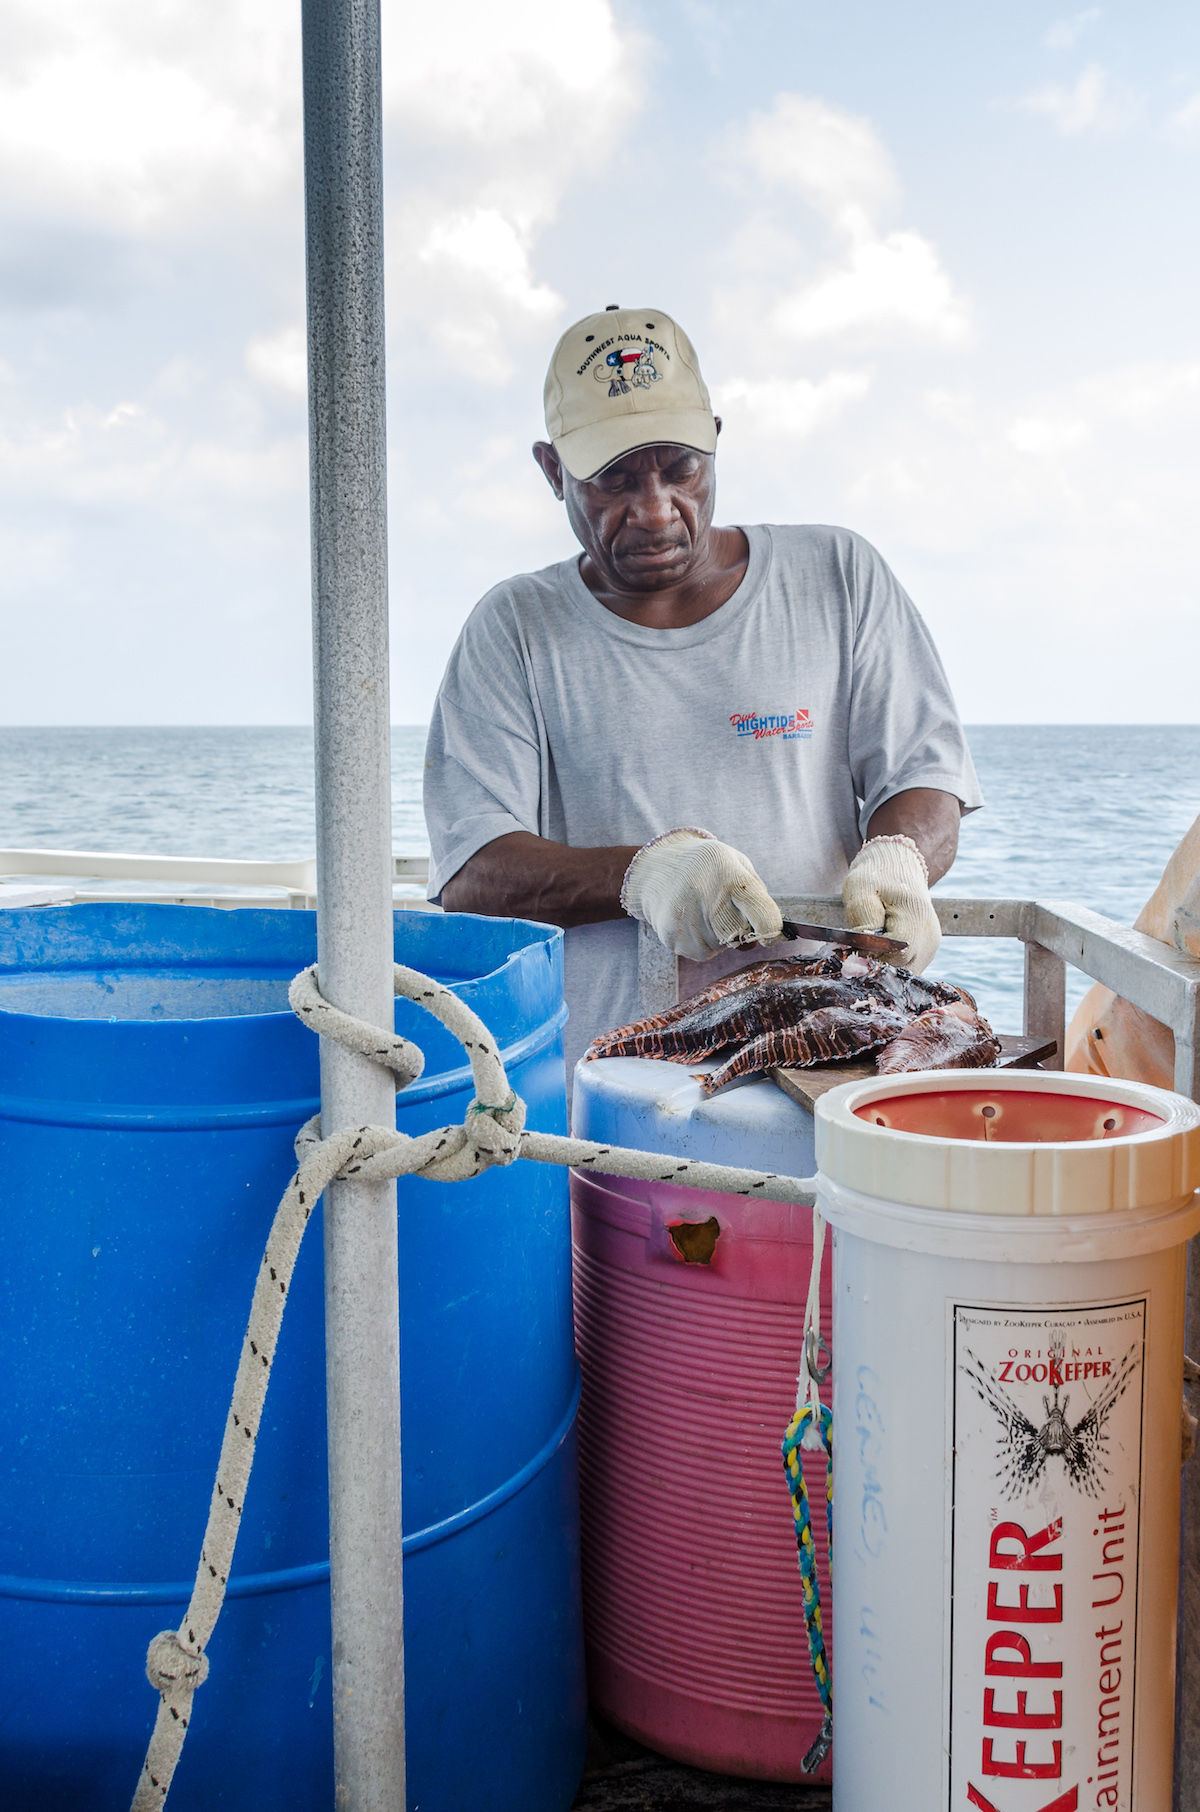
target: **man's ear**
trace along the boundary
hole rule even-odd
[[[561,502],[564,497],[563,469],[560,459],[552,443],[545,441],[538,441],[533,444],[532,453],[535,460],[541,469],[556,498]]]

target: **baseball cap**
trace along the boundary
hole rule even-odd
[[[577,480],[591,478],[616,459],[639,448],[662,443],[681,444],[709,454],[715,451],[718,431],[693,345],[680,327],[660,309],[610,307],[576,322],[562,335],[551,358],[544,389],[546,430],[568,472]]]

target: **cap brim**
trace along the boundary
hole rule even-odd
[[[647,446],[666,444],[682,445],[710,455],[717,449],[717,429],[713,414],[702,409],[667,413],[641,412],[623,414],[612,419],[574,429],[555,439],[553,444],[568,472],[578,481],[592,478],[618,458]]]

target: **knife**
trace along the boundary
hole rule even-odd
[[[904,941],[889,937],[877,932],[859,931],[784,920],[782,927],[782,938],[813,940],[838,944],[881,957],[895,957],[906,949]]]

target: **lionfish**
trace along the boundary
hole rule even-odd
[[[764,962],[725,977],[665,1013],[626,1025],[593,1041],[584,1060],[629,1054],[687,1063],[718,1055],[724,1058],[718,1068],[697,1077],[708,1096],[732,1082],[779,1067],[798,1068],[877,1053],[877,1068],[885,1074],[917,1069],[994,1066],[1001,1046],[966,990],[875,961],[841,946],[829,946],[814,956]]]

